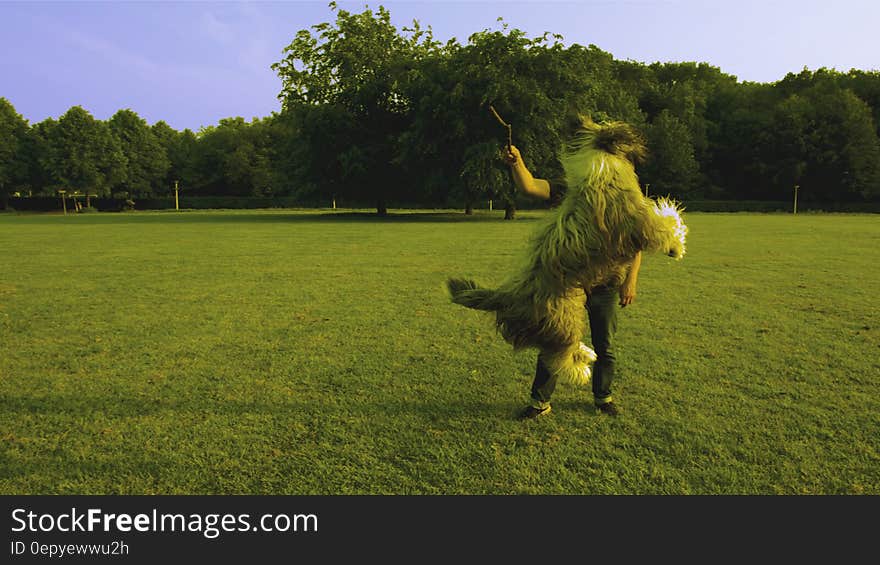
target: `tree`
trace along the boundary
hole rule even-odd
[[[28,138],[26,159],[28,166],[28,183],[38,194],[49,195],[54,194],[54,190],[60,186],[60,182],[54,172],[52,153],[52,144],[55,137],[55,130],[59,123],[50,117],[43,121],[33,125],[30,129]]]
[[[79,106],[73,106],[56,123],[44,130],[47,135],[45,153],[41,161],[49,178],[66,188],[86,194],[94,193],[103,196],[109,195],[112,188],[125,183],[127,160],[118,141],[106,123],[94,119],[91,114]]]
[[[717,90],[707,105],[708,139],[708,149],[705,162],[701,164],[708,179],[710,195],[734,199],[763,199],[772,198],[773,184],[771,158],[767,149],[773,147],[774,109],[778,101],[778,96],[771,85],[746,83],[725,85]]]
[[[870,107],[851,91],[831,84],[819,84],[806,90],[802,95],[808,103],[798,105],[797,110],[802,114],[800,118],[803,153],[797,157],[806,162],[801,184],[806,198],[817,200],[845,201],[864,200],[880,195],[880,146]]]
[[[768,131],[769,135],[763,137],[762,158],[767,164],[766,169],[774,184],[769,188],[765,197],[780,199],[787,199],[793,187],[801,185],[807,172],[810,151],[807,131],[809,127],[809,122],[813,109],[810,101],[801,95],[793,94],[775,105],[772,126]]]
[[[694,150],[689,130],[685,124],[668,110],[662,110],[647,129],[649,156],[647,163],[641,168],[640,175],[643,182],[651,185],[653,193],[673,195],[679,198],[689,195],[695,186],[699,170],[699,166],[694,156]]]
[[[505,219],[513,219],[516,213],[518,194],[500,157],[506,138],[502,127],[488,111],[491,104],[513,128],[514,142],[521,150],[532,171],[542,171],[542,176],[556,176],[560,173],[557,158],[569,114],[578,108],[588,112],[594,91],[584,70],[577,68],[580,61],[575,54],[565,52],[559,36],[554,36],[551,44],[549,34],[530,40],[520,29],[510,29],[503,22],[501,30],[485,30],[471,35],[466,46],[459,51],[453,65],[460,77],[455,92],[463,99],[451,107],[464,109],[467,128],[460,144],[463,148],[460,173],[468,181],[465,185],[470,198],[489,196],[502,199],[505,206]]]
[[[271,116],[259,121],[254,130],[256,142],[260,149],[265,169],[260,175],[267,178],[268,194],[275,196],[290,196],[294,191],[295,184],[290,165],[292,149],[300,143],[299,132],[294,123],[284,113],[273,112]]]
[[[397,148],[396,161],[404,167],[412,184],[420,193],[421,201],[439,205],[464,202],[466,213],[472,213],[473,201],[490,192],[480,187],[468,186],[462,173],[465,153],[470,139],[474,117],[484,124],[488,110],[479,111],[479,102],[467,101],[468,87],[462,83],[468,72],[459,67],[461,45],[454,39],[442,46],[438,46],[429,54],[418,61],[402,83],[404,95],[410,102],[409,118]],[[499,146],[497,140],[489,160],[494,159]]]
[[[503,25],[501,30],[485,30],[471,35],[466,46],[451,42],[420,62],[407,84],[413,119],[403,144],[403,161],[414,162],[427,169],[424,175],[431,183],[431,194],[440,193],[434,187],[447,186],[447,196],[464,201],[468,213],[474,202],[486,198],[500,198],[505,204],[505,218],[514,219],[518,196],[500,156],[506,141],[506,132],[489,111],[490,104],[513,126],[513,141],[521,150],[530,167],[546,176],[555,176],[561,173],[557,158],[572,112],[599,112],[601,85],[612,76],[608,55],[592,46],[588,50],[577,45],[565,50],[559,36],[544,35],[530,40],[523,31]]]
[[[165,188],[166,175],[170,167],[170,162],[165,150],[146,122],[130,109],[124,109],[115,113],[108,122],[110,130],[118,140],[121,151],[125,158],[125,172],[120,178],[120,183],[116,188],[121,191],[128,192],[132,198],[153,196],[156,191]]]
[[[220,119],[218,126],[208,126],[201,128],[197,134],[197,142],[194,160],[195,180],[192,193],[207,195],[238,196],[245,196],[249,193],[246,187],[230,185],[227,176],[227,156],[232,154],[235,150],[243,136],[243,132],[247,125],[242,117]]]
[[[202,128],[197,136],[198,142],[194,148],[193,165],[194,169],[193,192],[205,194],[232,196],[269,196],[282,192],[278,180],[283,177],[273,169],[273,153],[272,118],[256,119],[249,123],[240,117],[221,119],[219,125]]]
[[[159,120],[151,128],[153,134],[164,151],[169,164],[166,174],[160,183],[164,190],[159,190],[159,194],[170,193],[176,182],[180,188],[186,187],[188,189],[195,186],[195,178],[194,163],[197,140],[196,135],[189,129],[179,132],[170,127],[166,122]]]
[[[842,80],[842,86],[850,90],[868,105],[871,109],[876,132],[880,137],[880,71],[869,71],[851,70]]]
[[[335,136],[345,136],[346,143],[335,151],[310,151],[304,157],[317,161],[302,170],[309,173],[326,172],[331,176],[322,178],[313,176],[307,180],[317,187],[332,186],[331,190],[356,199],[372,198],[380,215],[387,214],[387,201],[399,195],[404,177],[394,158],[406,120],[408,101],[402,94],[401,84],[416,60],[435,46],[430,34],[422,31],[416,21],[402,36],[390,20],[390,13],[382,6],[377,12],[367,9],[359,14],[352,14],[330,3],[337,16],[335,24],[323,23],[297,33],[293,42],[284,49],[285,58],[272,66],[282,80],[281,97],[284,109],[297,115],[305,137],[322,136],[325,132]],[[321,128],[323,132],[307,131],[310,127]],[[338,129],[327,131],[330,126]]]
[[[8,198],[11,190],[25,182],[27,175],[26,147],[28,131],[28,125],[26,120],[16,112],[12,104],[5,98],[0,97],[0,209],[6,209],[8,205]]]
[[[348,114],[339,106],[326,104],[316,105],[295,104],[282,111],[279,118],[288,134],[282,137],[281,153],[287,157],[279,160],[279,169],[293,180],[295,195],[302,199],[313,202],[332,202],[338,197],[355,196],[344,183],[345,178],[340,169],[340,159],[349,146],[350,135]]]

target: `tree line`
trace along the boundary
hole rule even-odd
[[[654,194],[668,194],[682,200],[720,199],[789,200],[795,185],[803,202],[878,202],[880,192],[880,72],[820,70],[792,73],[771,84],[744,82],[706,63],[643,63],[619,60],[594,45],[564,45],[562,36],[547,33],[535,39],[499,20],[499,29],[474,32],[464,44],[455,39],[442,43],[417,22],[397,30],[385,8],[352,13],[331,5],[337,19],[298,31],[273,68],[282,80],[281,110],[265,118],[228,118],[196,132],[175,130],[162,120],[151,126],[131,109],[120,110],[106,122],[76,105],[60,117],[29,125],[8,100],[0,97],[0,207],[14,194],[50,195],[61,189],[95,195],[131,198],[168,197],[177,182],[185,194],[205,196],[288,196],[307,202],[349,201],[374,206],[383,215],[391,203],[464,207],[468,212],[485,199],[499,200],[513,217],[518,199],[500,155],[508,135],[488,109],[491,104],[512,127],[513,141],[522,151],[529,167],[541,177],[560,173],[556,157],[564,138],[566,120],[575,112],[592,114],[595,119],[620,119],[635,125],[647,139],[649,159],[637,167],[642,182]]]

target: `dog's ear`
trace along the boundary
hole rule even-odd
[[[597,128],[597,125],[590,114],[580,114],[580,112],[577,116],[579,123],[579,127],[586,129],[593,129]]]
[[[636,164],[644,160],[647,155],[646,142],[640,132],[630,125],[623,122],[609,122],[601,126],[597,131],[594,142],[595,147],[606,152],[623,157]]]
[[[566,142],[570,142],[576,137],[578,133],[587,130],[592,130],[597,127],[589,115],[584,114],[575,109],[571,108],[565,114],[559,130],[560,138]]]

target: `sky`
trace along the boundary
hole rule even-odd
[[[61,116],[72,106],[79,105],[103,121],[121,109],[132,109],[151,125],[161,119],[177,130],[198,130],[228,117],[262,118],[280,110],[281,81],[270,65],[281,60],[296,32],[336,18],[327,1],[104,0],[28,1],[0,0],[0,92],[30,124]],[[880,70],[880,0],[623,0],[523,1],[399,0],[383,2],[337,2],[339,8],[356,13],[385,6],[398,30],[417,20],[423,28],[430,26],[436,40],[455,38],[464,45],[472,32],[501,29],[497,18],[535,38],[546,32],[562,35],[564,44],[595,45],[618,59],[643,62],[705,62],[743,81],[771,83],[804,69]]]

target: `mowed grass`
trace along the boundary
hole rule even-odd
[[[495,332],[491,315],[450,304],[442,285],[448,275],[467,275],[494,286],[515,267],[541,212],[521,212],[518,221],[502,222],[500,213],[393,213],[390,218],[326,211],[203,212],[70,215],[0,215],[0,241],[4,254],[0,277],[0,492],[7,494],[557,494],[880,494],[880,276],[880,217],[867,215],[815,215],[685,214],[690,230],[688,254],[680,263],[659,255],[645,256],[636,303],[621,311],[618,341],[619,374],[613,392],[624,413],[617,420],[595,413],[589,391],[560,384],[549,416],[526,424],[513,418],[527,399],[536,353],[514,353]]]

